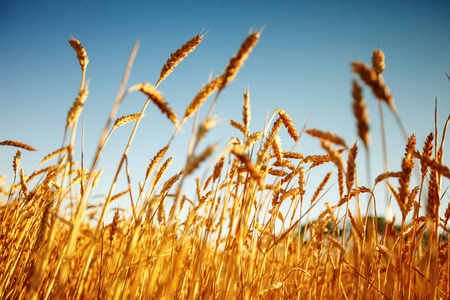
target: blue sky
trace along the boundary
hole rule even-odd
[[[215,111],[220,122],[201,147],[218,141],[222,146],[232,135],[229,119],[241,121],[242,96],[248,85],[250,91],[252,110],[251,131],[263,130],[266,114],[277,108],[286,110],[300,131],[312,114],[308,127],[336,132],[351,145],[357,140],[354,117],[351,108],[351,81],[350,62],[358,59],[370,64],[372,51],[379,48],[386,52],[385,80],[395,98],[395,102],[407,131],[417,135],[419,149],[434,125],[434,101],[437,96],[440,131],[450,111],[450,83],[444,72],[450,73],[450,35],[450,2],[446,1],[124,1],[4,1],[0,2],[0,104],[0,140],[15,140],[26,143],[38,149],[35,153],[23,152],[22,163],[25,173],[31,173],[43,157],[61,146],[67,113],[79,90],[80,70],[75,54],[67,42],[72,36],[80,40],[86,49],[90,60],[87,70],[90,91],[83,113],[85,120],[85,159],[88,166],[110,111],[134,42],[140,39],[140,47],[128,85],[144,82],[156,83],[160,71],[170,54],[195,35],[209,30],[204,40],[158,88],[179,116],[211,74],[220,74],[249,31],[265,27],[258,44],[233,83],[221,95]],[[147,164],[159,149],[165,146],[175,127],[151,105],[141,124],[130,152],[130,167],[134,184],[143,179]],[[100,187],[94,194],[100,194],[109,186],[132,128],[129,124],[115,131],[99,164],[106,169]],[[366,87],[363,93],[369,104],[369,111],[372,121],[372,179],[383,171],[382,164],[378,104]],[[405,142],[390,112],[384,106],[390,170],[399,171]],[[167,175],[172,176],[183,167],[192,121],[190,119],[168,153],[176,159]],[[117,117],[139,112],[146,98],[135,92],[129,96],[119,110]],[[12,180],[11,162],[16,150],[10,147],[1,147],[0,152],[0,174],[5,174]],[[317,140],[302,135],[301,144],[294,149],[305,154],[324,154]],[[311,180],[310,187],[313,191],[326,173],[318,171],[317,178]],[[364,171],[365,154],[361,146],[357,162]],[[285,134],[282,138],[285,149],[290,150],[294,145]],[[361,184],[368,185],[364,174],[359,174]],[[446,165],[450,164],[447,154],[444,159]],[[209,101],[201,112],[209,108]]]

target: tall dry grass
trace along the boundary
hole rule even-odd
[[[370,188],[358,185],[357,142],[350,147],[338,134],[311,128],[299,131],[285,111],[276,108],[266,127],[250,133],[251,110],[249,90],[244,91],[242,121],[231,120],[230,125],[242,134],[241,138],[232,137],[204,180],[197,179],[196,195],[184,195],[181,191],[186,178],[217,153],[217,145],[208,145],[202,153],[196,149],[216,123],[211,113],[222,89],[230,84],[260,38],[261,32],[251,32],[223,72],[201,88],[187,108],[180,122],[157,88],[183,59],[199,45],[204,35],[197,35],[174,52],[163,67],[156,85],[141,83],[126,87],[138,44],[134,47],[120,88],[89,169],[80,168],[73,160],[77,125],[89,91],[85,76],[88,63],[87,52],[77,39],[68,41],[76,52],[82,73],[79,93],[68,113],[65,133],[70,135],[70,140],[44,158],[35,170],[28,174],[20,167],[21,151],[13,157],[14,178],[10,185],[1,180],[0,295],[1,299],[198,299],[444,299],[450,296],[448,224],[450,217],[450,205],[441,215],[444,178],[450,178],[449,168],[443,164],[443,147],[449,117],[440,136],[437,129],[424,141],[417,141],[414,135],[407,136],[404,158],[397,168],[378,175]],[[157,150],[135,195],[128,170],[128,152],[141,119],[150,104],[154,104],[176,127],[173,138]],[[358,135],[369,156],[369,115],[366,102],[362,96],[364,86],[392,111],[402,127],[393,97],[383,79],[384,53],[378,50],[374,54],[372,67],[360,62],[352,63],[353,72],[361,79],[352,81],[353,107]],[[89,198],[103,172],[98,162],[114,129],[129,123],[134,126],[105,201],[100,204]],[[195,121],[185,167],[169,177],[164,176],[174,158],[165,157],[173,139],[183,125],[216,92],[206,119]],[[284,150],[278,138],[283,126],[294,142],[299,143],[303,132],[317,139],[325,152],[307,156],[302,153]],[[385,181],[389,189],[388,197],[395,199],[401,212],[401,226],[377,216],[375,190],[383,187]],[[148,97],[140,112],[117,118],[116,112],[124,98],[135,90]],[[336,167],[338,191],[333,204],[321,201],[333,179],[332,172],[323,173],[322,168],[325,164]],[[120,197],[130,198],[130,215],[119,209],[110,209],[110,204]],[[124,191],[115,191],[121,169],[126,169],[128,188]],[[11,146],[31,151],[36,149],[16,141],[2,141],[0,146]],[[323,206],[320,216],[312,221],[309,212],[316,205]],[[321,180],[318,186],[310,185],[307,179],[313,175]],[[420,186],[412,186],[414,171],[420,174]],[[360,207],[359,200],[364,194],[370,200],[367,207]],[[283,203],[289,203],[289,213],[280,209]],[[114,214],[111,223],[105,224],[107,214]],[[67,207],[62,205],[66,199],[72,204]],[[375,215],[367,214],[373,208]]]

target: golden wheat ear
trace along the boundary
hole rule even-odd
[[[243,113],[243,123],[246,129],[247,135],[246,133],[246,137],[248,137],[249,131],[249,126],[251,118],[251,113],[250,98],[249,89],[248,86],[244,94],[244,101],[242,115]]]
[[[150,98],[155,105],[159,108],[161,112],[167,116],[167,118],[171,120],[174,125],[178,126],[178,118],[171,108],[168,105],[164,100],[162,93],[157,90],[156,91],[156,86],[153,86],[148,83],[141,83],[135,85],[130,88],[130,90],[139,90],[149,98]]]
[[[385,56],[383,51],[379,49],[377,49],[373,52],[372,59],[372,67],[373,69],[377,74],[379,76],[381,75],[385,68]]]
[[[190,53],[194,51],[196,47],[200,44],[203,38],[207,32],[202,35],[197,35],[195,36],[184,44],[178,49],[170,55],[170,57],[161,69],[160,76],[156,84],[156,86],[165,79],[184,58]]]
[[[329,132],[322,131],[317,129],[309,129],[305,131],[308,135],[319,138],[320,139],[326,140],[332,143],[345,148],[348,148],[344,140],[344,139],[333,133]]]
[[[255,45],[258,43],[261,31],[254,33],[250,32],[250,33],[241,45],[239,50],[236,55],[231,58],[222,76],[223,80],[219,90],[221,90],[225,88],[229,82],[233,81],[233,80],[248,57]]]
[[[359,138],[361,139],[367,151],[370,144],[370,132],[369,128],[370,124],[370,119],[368,113],[368,109],[367,104],[365,100],[362,96],[362,89],[359,85],[355,79],[352,85],[352,96],[354,101],[353,104],[353,110],[355,117],[357,121],[357,129]]]
[[[132,114],[124,116],[123,116],[115,120],[114,124],[111,130],[112,131],[128,123],[136,121],[141,118],[141,114],[139,113],[134,113],[136,114]],[[143,115],[142,117],[144,117]]]
[[[11,146],[12,146],[24,149],[30,151],[36,151],[36,149],[26,144],[19,142],[11,140],[6,140],[2,142],[0,142],[0,145]]]
[[[89,62],[86,50],[85,49],[82,45],[80,41],[72,37],[71,41],[70,39],[69,42],[70,46],[74,49],[77,55],[77,58],[79,62],[81,68],[83,72],[85,71],[87,66]]]

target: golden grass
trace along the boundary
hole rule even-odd
[[[44,157],[35,170],[28,172],[19,166],[22,154],[19,150],[12,159],[14,178],[11,185],[0,179],[0,299],[304,299],[445,299],[450,297],[449,229],[450,203],[441,218],[442,186],[445,178],[450,179],[450,170],[442,161],[447,121],[438,146],[437,129],[426,138],[422,152],[416,149],[416,136],[411,134],[406,144],[405,154],[397,169],[387,170],[370,183],[372,187],[359,186],[357,159],[359,141],[349,149],[345,140],[335,133],[309,128],[304,132],[318,139],[324,152],[311,155],[283,149],[278,132],[283,124],[294,143],[299,143],[301,137],[289,115],[284,110],[276,109],[266,127],[253,133],[250,129],[251,112],[249,88],[243,94],[242,123],[230,119],[230,126],[238,131],[216,157],[217,144],[207,145],[198,150],[217,121],[208,114],[204,120],[194,124],[185,167],[181,170],[171,170],[172,157],[166,158],[172,139],[157,152],[150,161],[144,177],[137,187],[132,185],[128,161],[128,150],[148,104],[152,102],[176,126],[174,135],[216,90],[215,102],[223,88],[230,84],[260,37],[260,32],[249,34],[223,73],[202,87],[186,109],[181,122],[156,88],[201,41],[204,35],[197,35],[172,54],[163,67],[157,85],[137,84],[125,89],[137,46],[133,50],[120,90],[98,146],[91,169],[77,166],[73,159],[77,124],[88,91],[84,79],[88,62],[86,50],[77,39],[69,42],[76,52],[82,71],[80,91],[68,115],[65,130],[72,126],[71,141]],[[131,122],[135,123],[106,198],[100,202],[90,197],[104,171],[97,164],[114,129]],[[383,51],[373,52],[372,67],[362,63],[352,63],[353,70],[378,99],[393,108],[393,99],[381,75],[385,67]],[[369,150],[369,117],[361,86],[356,79],[352,84],[353,108],[357,125],[356,130],[363,146]],[[395,199],[402,214],[401,226],[377,216],[375,192],[386,182],[390,191],[388,197]],[[140,113],[120,117],[112,124],[119,104],[134,89],[148,96]],[[215,156],[216,160],[203,179],[196,178],[196,195],[182,194],[182,188],[199,168]],[[130,209],[109,209],[109,204],[120,197],[130,199]],[[6,140],[0,144],[35,151],[32,147],[19,142]],[[126,181],[129,189],[114,193],[117,181]],[[322,205],[322,213],[313,221],[310,210]],[[330,195],[330,188],[337,180],[339,195]],[[362,197],[369,200],[367,207],[362,207]],[[108,214],[113,216],[109,225],[106,219]],[[419,185],[413,179],[417,172]],[[40,168],[45,162],[50,166]]]

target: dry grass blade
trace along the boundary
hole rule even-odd
[[[357,121],[357,125],[358,135],[362,141],[367,151],[370,142],[370,133],[369,129],[370,119],[368,115],[368,111],[367,104],[365,100],[362,96],[362,89],[354,79],[353,84],[352,95],[354,100],[353,105],[353,111]]]
[[[78,59],[80,65],[83,72],[85,71],[87,66],[89,62],[86,50],[85,49],[82,45],[79,40],[72,38],[73,39],[69,40],[69,43],[71,46],[75,51],[77,55],[77,59]]]
[[[160,82],[162,82],[173,70],[189,53],[193,52],[198,45],[199,45],[203,38],[206,33],[202,35],[197,35],[183,45],[173,53],[170,56],[170,57],[164,65],[160,73],[160,77],[156,85],[158,86]]]
[[[30,151],[36,151],[36,149],[26,144],[19,142],[11,140],[7,140],[0,142],[0,145],[8,146],[12,146],[24,149]]]
[[[161,112],[167,116],[172,122],[173,124],[178,125],[178,118],[175,114],[171,108],[169,108],[167,103],[165,102],[161,92],[157,91],[156,88],[148,83],[144,83],[144,84],[141,83],[134,86],[130,89],[135,89],[140,91],[152,100],[153,103],[159,108]]]
[[[309,129],[305,131],[305,132],[310,135],[330,142],[343,147],[347,148],[347,146],[345,142],[342,138],[335,134],[330,132],[326,132],[316,129]]]
[[[258,42],[261,31],[256,33],[250,33],[240,47],[240,48],[236,55],[232,57],[227,66],[222,76],[223,80],[220,87],[220,90],[224,89],[227,85],[227,84],[233,80],[239,71],[239,69],[243,66],[244,62],[248,57],[253,48]]]

